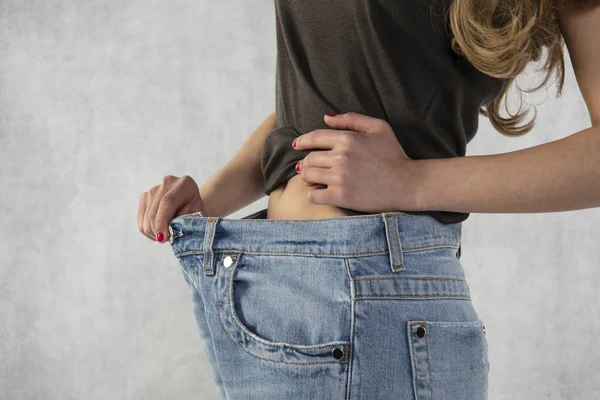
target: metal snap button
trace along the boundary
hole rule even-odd
[[[423,326],[419,326],[416,331],[416,333],[417,337],[421,338],[425,336],[426,331],[424,327]]]
[[[342,359],[344,355],[344,351],[340,348],[335,348],[332,350],[332,354],[335,359]]]
[[[224,257],[223,264],[225,268],[229,268],[233,263],[233,260],[231,256]]]
[[[171,245],[173,242],[174,236],[172,227],[169,224],[168,229],[168,240]]]

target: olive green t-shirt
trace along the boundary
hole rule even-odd
[[[407,156],[413,159],[447,158],[465,156],[467,144],[477,132],[480,107],[497,97],[507,80],[489,77],[476,69],[465,59],[451,50],[447,10],[452,0],[275,0],[277,52],[276,65],[276,110],[277,126],[265,139],[261,158],[266,195],[296,174],[295,164],[315,149],[299,151],[292,148],[291,143],[298,136],[319,129],[335,129],[324,123],[324,113],[344,113],[352,111],[388,121]],[[435,210],[422,211],[384,210],[405,212],[409,214],[428,214],[445,224],[465,221],[470,214]],[[368,214],[360,211],[341,208],[351,215]]]

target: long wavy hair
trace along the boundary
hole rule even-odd
[[[453,51],[469,60],[472,65],[483,73],[493,77],[507,79],[505,86],[494,100],[480,108],[479,113],[489,118],[494,128],[504,135],[513,137],[524,135],[533,128],[537,115],[535,108],[533,118],[527,123],[522,125],[528,110],[522,110],[523,101],[522,92],[530,93],[544,86],[552,74],[557,74],[557,97],[561,96],[564,83],[565,69],[563,54],[564,39],[561,33],[557,12],[562,0],[454,0],[449,7],[447,15],[451,29],[451,43]],[[504,119],[499,113],[501,102],[519,73],[531,62],[539,60],[546,49],[546,59],[542,71],[546,71],[545,79],[537,87],[525,90],[516,85],[521,102],[517,114],[512,114],[504,104],[509,117]],[[563,0],[572,1],[585,6],[600,5],[600,0]]]

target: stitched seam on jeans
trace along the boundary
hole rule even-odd
[[[398,236],[397,228],[397,224],[395,219],[393,219],[393,230],[396,241],[395,243],[399,246],[401,246],[400,240]],[[394,271],[404,270],[405,268],[403,264],[398,264],[400,265],[392,265],[393,272]],[[400,257],[402,257],[402,252],[405,250],[402,248],[396,250],[400,253]],[[386,218],[393,218],[393,215],[388,215],[390,216],[386,216]],[[393,249],[390,251],[394,251]],[[389,222],[388,225],[389,227]]]
[[[481,323],[477,320],[470,323],[454,323],[450,322],[442,323],[435,321],[428,321],[429,324],[432,324],[439,327],[450,328],[457,328],[470,327],[468,328],[476,327],[480,327]]]
[[[429,378],[429,386],[432,399],[433,400],[434,400],[433,387],[433,385],[431,373],[431,366],[429,352],[429,341],[430,331],[426,336],[426,342],[427,346],[426,347],[427,351],[427,355]],[[429,330],[427,326],[427,322],[425,322],[426,329]]]
[[[466,280],[462,278],[442,277],[417,277],[403,276],[401,277],[367,277],[351,278],[354,280],[395,280],[399,279],[412,280],[447,280],[464,281]]]
[[[278,364],[304,365],[323,364],[343,364],[346,362],[328,361],[322,361],[308,362],[302,363],[296,362],[278,361],[262,357],[247,350],[235,340],[232,337],[227,329],[224,324],[221,316],[220,301],[219,302],[220,296],[218,296],[219,291],[219,287],[218,285],[220,273],[217,273],[217,279],[215,289],[218,316],[219,322],[227,336],[229,337],[232,342],[245,352],[255,357],[260,359]]]
[[[407,330],[407,334],[409,350],[411,362],[412,377],[413,383],[413,388],[415,396],[415,400],[418,400],[419,396],[418,395],[417,385],[416,380],[417,382],[416,366],[417,360],[414,348],[412,337],[412,328],[413,324],[409,322]]]
[[[232,283],[238,262],[236,262],[231,271],[227,289],[230,312],[231,316],[240,329],[241,329],[254,340],[268,346],[276,348],[289,348],[293,350],[310,349],[324,348],[337,345],[342,345],[348,343],[344,341],[337,341],[316,345],[299,345],[282,342],[274,342],[262,338],[253,332],[249,331],[243,323],[238,318],[235,312],[233,299],[232,297],[233,287]]]
[[[302,223],[317,223],[320,221],[332,220],[353,219],[367,219],[380,218],[381,213],[376,213],[369,216],[342,216],[326,218],[308,219],[240,219],[232,219],[220,217],[221,221],[230,221],[250,223],[260,223],[278,221],[288,221]],[[211,218],[212,217],[191,216],[187,216],[183,215],[178,218],[189,220],[195,220]],[[397,211],[391,213],[406,215],[412,217],[416,216],[414,215],[405,213]]]
[[[351,394],[352,372],[353,371],[354,345],[355,316],[355,291],[354,282],[350,270],[349,266],[349,262],[347,258],[345,258],[344,261],[349,278],[350,289],[351,293],[351,333],[350,342],[353,345],[349,347],[352,354],[352,359],[348,353],[348,374],[346,400],[351,400]]]
[[[213,252],[219,252],[240,253],[258,255],[288,255],[309,256],[313,256],[317,257],[324,256],[330,257],[334,256],[343,257],[351,257],[365,255],[382,255],[389,254],[388,250],[376,252],[348,253],[308,253],[286,252],[257,252],[235,249],[212,248]],[[446,243],[442,244],[439,244],[428,246],[403,249],[403,252],[413,252],[447,247],[458,248],[458,246],[450,243]],[[204,253],[204,251],[199,249],[194,249],[181,252],[174,254],[178,257],[181,256]]]
[[[471,300],[471,296],[465,296],[443,295],[420,296],[416,295],[375,295],[371,296],[356,296],[356,299],[370,299],[385,298],[408,299],[414,298],[427,299],[442,299],[446,298],[455,299],[464,299]]]

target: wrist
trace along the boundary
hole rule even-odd
[[[412,194],[413,193],[410,210],[413,211],[423,211],[430,210],[430,197],[431,189],[430,191],[432,177],[434,177],[433,171],[434,163],[432,163],[430,159],[420,159],[416,160],[412,160],[412,171],[410,175],[412,177],[412,181],[410,185]]]
[[[202,213],[206,216],[216,217],[217,216],[221,216],[221,211],[215,208],[215,202],[214,189],[206,184],[199,187],[200,196],[202,200]]]

